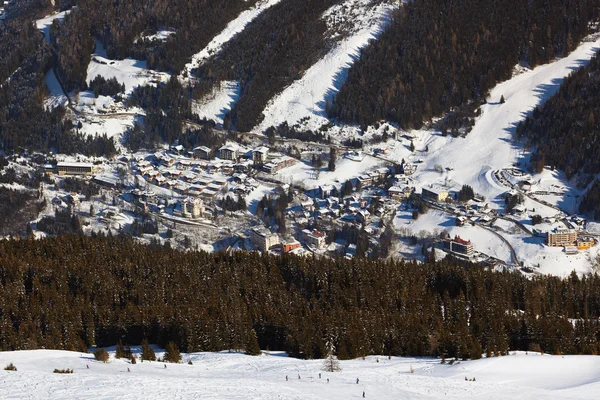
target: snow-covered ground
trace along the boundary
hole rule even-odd
[[[270,126],[276,126],[285,121],[292,125],[304,118],[309,118],[309,123],[304,125],[312,129],[317,129],[328,122],[325,112],[326,101],[330,102],[345,80],[349,69],[358,56],[360,49],[366,46],[369,41],[377,37],[389,19],[391,12],[396,7],[389,4],[383,4],[369,0],[346,0],[345,2],[334,6],[324,13],[324,17],[333,30],[338,25],[349,25],[350,32],[348,37],[336,43],[332,50],[305,72],[301,79],[297,80],[270,101],[263,112],[264,119],[255,130],[262,131]]]
[[[363,173],[372,171],[383,166],[384,162],[375,158],[368,156],[361,161],[353,161],[339,154],[335,171],[329,171],[326,166],[322,168],[317,177],[315,170],[308,161],[299,162],[293,166],[280,170],[275,176],[276,180],[288,183],[292,182],[298,184],[302,184],[305,188],[310,189],[327,184],[341,184],[350,179],[355,178]]]
[[[193,56],[191,62],[186,65],[183,71],[189,75],[193,69],[198,67],[207,59],[221,50],[222,46],[243,30],[248,24],[262,13],[266,9],[280,2],[282,0],[259,0],[255,6],[240,13],[237,18],[228,23],[225,29],[212,39],[212,41],[203,49],[198,53]]]
[[[203,353],[183,354],[183,364],[167,364],[167,369],[161,362],[145,362],[132,365],[129,361],[112,359],[106,364],[95,361],[92,354],[52,350],[0,352],[0,366],[13,362],[18,371],[0,371],[0,397],[4,399],[98,399],[266,399],[356,399],[364,397],[370,399],[536,399],[596,399],[600,385],[600,358],[593,356],[555,356],[518,352],[508,356],[456,362],[452,365],[442,365],[438,359],[371,356],[362,359],[341,361],[342,372],[322,372],[323,360],[298,360],[277,352],[255,357],[234,353]],[[53,374],[54,368],[75,370],[73,374]],[[187,365],[189,359],[194,365]]]
[[[414,136],[415,151],[412,155],[407,147],[407,141],[402,145],[393,146],[388,157],[397,161],[403,158],[415,160],[423,160],[414,177],[423,184],[438,182],[446,178],[453,181],[470,185],[478,192],[491,199],[506,191],[506,188],[494,181],[491,175],[493,171],[509,167],[527,157],[523,150],[522,144],[512,140],[517,124],[531,113],[534,108],[542,104],[557,91],[564,78],[574,70],[588,63],[590,59],[600,47],[600,38],[590,42],[584,42],[568,56],[552,63],[536,67],[499,84],[492,90],[487,103],[481,107],[482,115],[477,119],[472,131],[464,138],[443,137],[439,132],[426,130],[412,132],[408,133]],[[434,168],[435,164],[453,169],[440,175]],[[505,104],[500,104],[500,96],[505,97]]]
[[[240,90],[239,83],[235,81],[225,81],[220,83],[218,87],[213,88],[213,91],[201,100],[193,103],[193,112],[197,113],[200,118],[204,118],[215,121],[218,124],[222,124],[224,116],[228,113],[239,98],[240,94]]]
[[[151,35],[144,36],[143,35],[141,39],[151,40],[155,40],[166,41],[169,36],[174,34],[177,32],[163,28],[159,30],[155,33]]]
[[[108,59],[105,49],[100,41],[95,40],[95,50],[92,55],[92,59],[88,65],[86,82],[90,83],[98,74],[106,79],[115,78],[121,83],[125,85],[125,91],[128,95],[137,86],[149,84],[155,84],[163,81],[167,81],[170,76],[168,73],[154,71],[147,68],[147,62],[128,58],[121,60],[116,60]]]
[[[408,212],[398,212],[394,221],[395,228],[408,228],[414,235],[418,235],[422,230],[431,233],[446,231],[453,237],[458,236],[465,240],[470,240],[473,244],[475,250],[508,263],[512,262],[510,248],[499,238],[491,232],[479,226],[467,225],[460,227],[455,225],[455,217],[437,210],[432,210],[421,216],[415,221],[412,217],[412,213]]]
[[[51,70],[46,73],[45,77],[45,81],[47,88],[48,92],[48,96],[45,101],[45,106],[50,109],[55,108],[59,106],[64,106],[68,104],[68,98],[64,93],[53,71]]]
[[[69,10],[53,14],[36,21],[36,27],[41,30],[45,37],[48,42],[50,41],[50,27],[55,19],[59,19],[57,20],[62,21],[66,15],[71,11]]]

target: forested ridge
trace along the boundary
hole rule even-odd
[[[416,0],[404,4],[386,31],[360,54],[360,58],[352,67],[333,104],[328,107],[330,116],[345,122],[367,125],[383,119],[396,122],[406,129],[421,127],[422,122],[441,115],[455,107],[472,102],[475,106],[484,101],[490,89],[497,83],[510,77],[514,66],[520,62],[532,67],[551,61],[554,57],[566,55],[576,47],[580,40],[588,31],[588,22],[598,18],[598,3],[594,0]]]
[[[544,105],[536,108],[531,116],[526,118],[517,128],[517,137],[526,139],[526,145],[534,148],[534,153],[530,161],[539,172],[546,164],[565,171],[569,179],[578,172],[594,174],[600,173],[600,129],[597,120],[600,116],[600,59],[597,54],[591,60],[588,65],[575,71],[564,80],[559,89]]]
[[[52,36],[57,46],[59,54],[59,64],[70,89],[85,88],[86,70],[94,44],[92,38],[98,39],[106,49],[109,58],[120,59],[131,57],[147,61],[149,68],[170,71],[177,73],[190,61],[191,56],[202,49],[233,19],[242,11],[253,6],[257,0],[177,0],[173,1],[155,0],[141,2],[132,0],[117,1],[105,0],[78,0],[77,5],[62,23],[55,21],[52,27]],[[161,29],[166,29],[174,32],[164,40],[144,38],[144,35],[151,35]]]
[[[112,346],[122,338],[124,343],[139,344],[144,338],[161,345],[175,341],[183,351],[213,351],[256,347],[285,350],[298,357],[321,357],[325,355],[325,342],[334,340],[340,359],[369,354],[416,355],[444,355],[448,357],[479,358],[483,354],[506,354],[509,349],[534,349],[554,353],[574,353],[597,354],[600,349],[600,276],[591,275],[580,278],[573,274],[565,279],[541,276],[526,277],[518,272],[495,272],[473,265],[457,265],[450,261],[422,264],[416,262],[280,257],[244,252],[228,255],[220,253],[182,252],[160,246],[143,246],[123,237],[95,238],[80,236],[64,236],[55,238],[0,241],[0,350],[47,348],[81,350],[93,345]]]

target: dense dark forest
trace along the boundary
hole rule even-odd
[[[580,278],[573,274],[565,279],[541,276],[526,277],[518,272],[495,272],[472,265],[456,265],[449,261],[424,264],[403,261],[337,260],[273,256],[242,252],[233,254],[182,252],[159,246],[147,247],[124,238],[93,238],[81,236],[64,236],[39,240],[0,240],[0,350],[41,348],[83,350],[92,345],[105,346],[116,344],[121,338],[125,344],[139,344],[144,338],[162,345],[174,340],[183,351],[243,349],[259,344],[261,348],[283,349],[298,357],[324,357],[326,340],[333,339],[341,359],[371,354],[414,355],[444,355],[448,357],[478,358],[485,354],[505,355],[509,349],[534,349],[557,354],[577,353],[596,354],[600,351],[600,278],[597,274]]]
[[[588,213],[592,215],[595,220],[600,220],[600,182],[596,179],[588,190],[587,190],[582,199],[578,210],[582,213]]]
[[[59,54],[59,68],[62,77],[69,89],[85,89],[86,70],[94,44],[92,37],[97,38],[104,46],[109,58],[122,59],[129,56],[147,61],[149,68],[177,72],[181,70],[193,55],[203,48],[233,19],[242,11],[254,5],[257,0],[178,0],[172,1],[160,0],[140,1],[128,0],[115,2],[111,0],[78,0],[77,5],[61,24],[57,21],[53,24],[51,36]],[[144,39],[143,35],[150,35],[164,28],[175,31],[165,41]],[[63,5],[59,8],[65,8],[71,5]]]
[[[202,120],[192,113],[188,89],[183,86],[174,75],[167,83],[159,87],[147,86],[136,87],[128,101],[128,105],[141,107],[147,110],[145,118],[141,124],[136,123],[127,133],[125,139],[125,144],[133,151],[143,148],[151,149],[158,143],[167,143],[172,144],[176,142],[188,148],[202,145],[214,149],[224,144],[225,136],[214,133],[213,129],[215,125],[213,121]],[[200,126],[194,129],[187,129],[185,124],[191,122]]]
[[[0,87],[0,148],[7,152],[16,152],[26,149],[45,151],[52,149],[62,153],[71,154],[76,152],[89,155],[112,155],[116,153],[114,142],[105,136],[87,137],[76,132],[71,121],[64,119],[65,110],[60,107],[50,110],[46,110],[43,103],[46,94],[45,75],[54,66],[55,60],[50,47],[33,23],[25,20],[18,19],[0,24],[0,81],[4,82]]]
[[[513,67],[519,62],[532,67],[569,53],[587,32],[588,22],[598,17],[597,0],[416,0],[404,4],[386,31],[360,54],[360,58],[351,68],[347,78],[333,104],[328,105],[329,115],[343,121],[365,125],[384,119],[396,122],[406,129],[420,127],[423,122],[461,105],[471,102],[475,106],[484,101],[490,89],[498,82],[510,78]]]
[[[531,161],[536,170],[540,171],[544,166],[549,165],[565,171],[568,178],[579,172],[595,174],[600,172],[600,141],[599,136],[600,132],[599,123],[595,120],[600,118],[600,59],[597,54],[587,66],[579,69],[566,78],[555,95],[550,98],[543,106],[535,109],[532,116],[526,118],[517,128],[517,134],[519,138],[525,138],[528,145],[535,148]]]
[[[267,9],[232,40],[226,44],[220,53],[195,72],[200,81],[196,87],[195,97],[201,96],[209,92],[215,84],[223,80],[238,80],[241,86],[240,97],[226,118],[225,125],[234,127],[237,131],[250,131],[261,119],[263,110],[271,98],[297,79],[328,50],[324,34],[328,26],[320,17],[324,11],[342,0],[286,0]]]

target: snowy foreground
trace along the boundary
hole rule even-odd
[[[256,357],[233,353],[196,353],[183,356],[186,363],[175,365],[156,362],[145,362],[132,365],[127,361],[111,359],[108,364],[97,363],[91,354],[50,350],[0,352],[0,367],[12,362],[19,370],[15,372],[0,370],[0,399],[30,398],[43,399],[265,399],[343,399],[362,398],[379,399],[427,399],[431,398],[458,399],[476,398],[495,399],[597,399],[600,392],[600,356],[552,356],[519,352],[509,356],[442,365],[436,359],[392,358],[371,356],[367,358],[341,362],[342,372],[326,373],[321,371],[322,360],[307,361],[289,358],[279,352]],[[55,369],[74,368],[74,374],[55,374],[51,372]],[[188,365],[187,360],[192,360],[193,365]]]

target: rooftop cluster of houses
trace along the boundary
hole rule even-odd
[[[158,186],[170,189],[179,194],[208,199],[212,199],[221,191],[238,188],[243,184],[240,194],[247,194],[258,186],[258,182],[247,176],[245,172],[240,172],[234,163],[225,161],[213,160],[209,162],[185,159],[175,159],[165,154],[155,154],[155,163],[145,160],[138,161],[136,165],[137,171],[148,181]]]
[[[255,249],[262,251],[268,251],[274,248],[276,248],[286,253],[300,255],[306,254],[306,251],[298,240],[294,239],[283,239],[279,234],[271,232],[271,231],[264,227],[260,226],[261,227],[253,227],[250,232],[250,240]],[[316,248],[322,248],[325,244],[325,234],[315,230],[308,236],[303,238],[306,244],[310,245],[314,243],[313,238],[318,237],[322,242],[316,241],[320,245]],[[311,242],[306,242],[307,239]]]
[[[223,161],[228,161],[235,164],[242,163],[247,167],[251,165],[264,171],[270,173],[276,173],[282,169],[293,165],[298,161],[294,158],[276,153],[271,153],[268,147],[262,146],[252,149],[248,149],[236,143],[227,143],[218,150],[219,159]],[[195,148],[190,152],[190,156],[202,160],[212,160],[214,156],[213,152],[208,147],[200,146]]]

